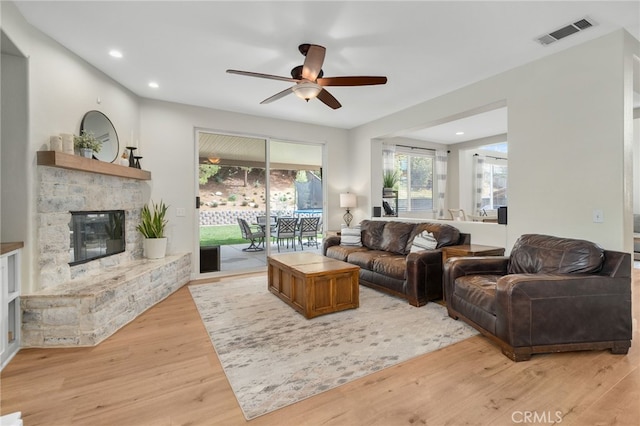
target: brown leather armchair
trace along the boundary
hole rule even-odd
[[[631,344],[632,329],[631,308],[631,257],[629,253],[604,250],[597,245],[588,241],[533,234],[522,235],[514,246],[509,257],[450,258],[444,266],[444,283],[447,308],[450,317],[464,320],[499,345],[506,356],[515,361],[529,360],[532,354],[564,351],[609,349],[616,354],[626,354]]]

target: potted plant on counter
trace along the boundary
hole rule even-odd
[[[80,136],[74,135],[74,147],[78,149],[81,156],[88,158],[92,158],[94,152],[97,153],[101,150],[102,142],[95,137],[92,132],[87,132],[83,129]]]
[[[383,174],[383,196],[392,196],[394,188],[399,180],[400,175],[397,170],[385,170]]]
[[[152,259],[163,258],[166,253],[167,238],[165,237],[164,233],[167,222],[166,215],[168,208],[161,200],[157,205],[152,201],[147,205],[143,206],[141,213],[141,223],[137,226],[137,230],[145,237],[143,245],[144,251],[144,257]]]

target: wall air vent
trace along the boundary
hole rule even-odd
[[[543,45],[548,45],[568,36],[579,32],[596,25],[596,22],[589,18],[585,17],[571,24],[565,26],[554,31],[536,38],[536,41]]]

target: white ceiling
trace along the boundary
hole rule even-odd
[[[238,1],[15,1],[16,5],[29,22],[139,96],[254,115],[349,129],[385,116],[485,78],[622,28],[640,40],[640,2],[636,1],[496,1],[409,1],[258,2]],[[261,105],[262,100],[288,87],[289,83],[227,74],[229,68],[285,76],[304,59],[296,48],[301,42],[324,45],[327,50],[323,69],[326,77],[348,75],[385,75],[389,82],[383,86],[328,88],[344,107],[334,111],[315,99],[307,103],[291,94],[271,104]],[[548,46],[539,45],[534,39],[586,16],[599,24]],[[467,136],[507,131],[503,113],[487,114],[497,120],[475,120],[474,129],[464,129]],[[471,139],[467,137],[453,140],[447,133],[457,129],[457,124],[436,134],[423,133],[408,136],[450,143]],[[116,60],[108,55],[109,49],[120,49],[125,57]],[[159,82],[158,90],[147,87],[150,80]]]
[[[507,134],[507,116],[508,112],[506,107],[496,109],[471,115],[469,117],[448,121],[442,124],[419,130],[403,134],[403,136],[408,138],[433,142],[443,144],[451,144],[484,138],[497,135]]]

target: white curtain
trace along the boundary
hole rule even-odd
[[[473,178],[474,176],[473,187],[473,207],[474,209],[473,214],[480,215],[481,211],[482,203],[483,178],[484,172],[484,165],[486,157],[475,153],[473,164],[474,164],[474,171]]]
[[[395,145],[389,144],[383,144],[382,158],[383,162],[383,171],[382,169],[383,174],[388,171],[395,171]]]
[[[436,218],[444,218],[445,201],[447,177],[447,159],[448,155],[447,151],[436,151],[435,158],[435,164],[434,171],[436,182],[437,194],[435,200],[436,214]]]

